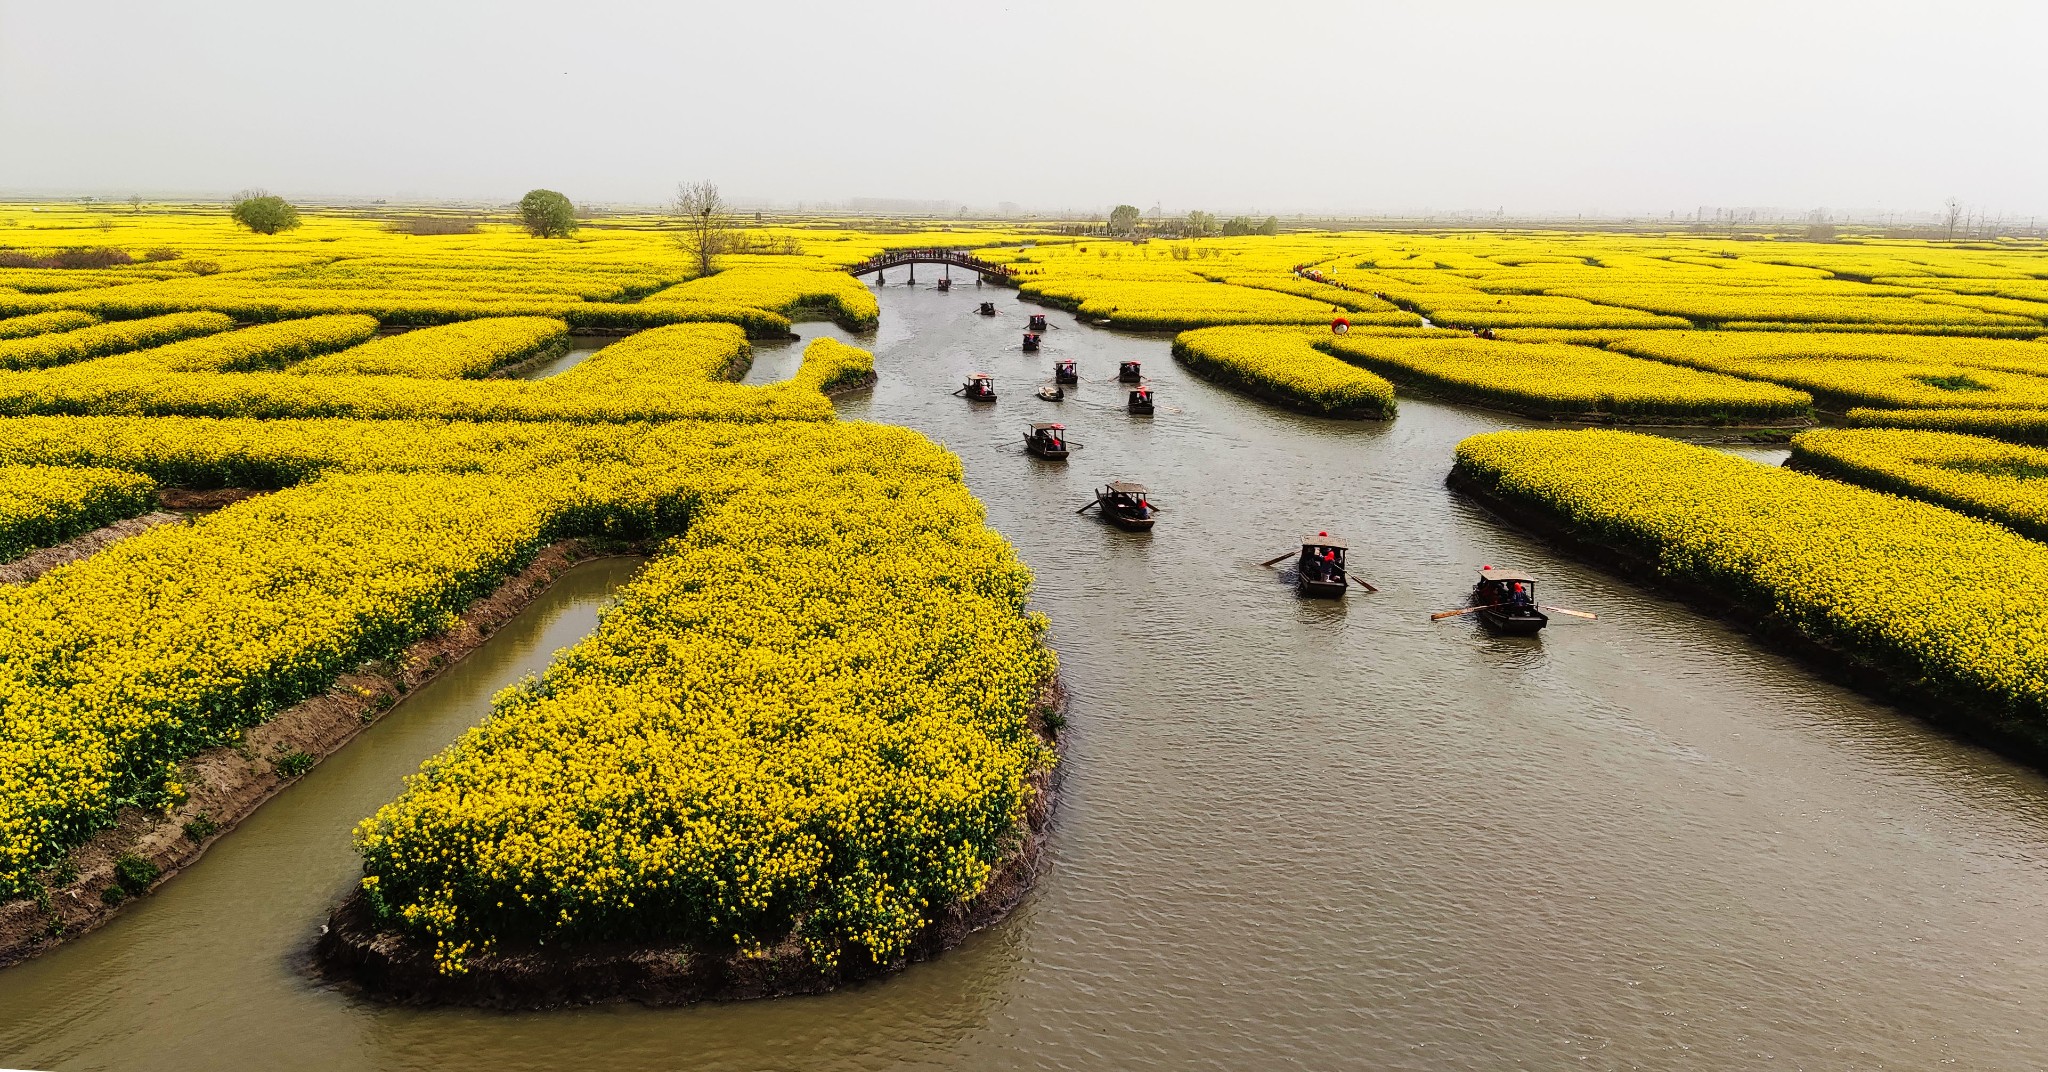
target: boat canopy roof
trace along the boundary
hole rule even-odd
[[[1303,537],[1302,541],[1303,547],[1310,547],[1340,549],[1348,549],[1348,543],[1338,538],[1325,535],[1312,535]]]
[[[992,379],[992,375],[988,373],[970,373],[969,380],[985,380]]]
[[[1112,481],[1107,487],[1112,493],[1141,496],[1147,494],[1144,486],[1136,483],[1120,481]]]
[[[1064,430],[1064,425],[1059,423],[1040,423],[1031,425],[1032,431],[1057,430]]]
[[[1527,574],[1512,570],[1500,569],[1480,570],[1480,577],[1481,581],[1535,583],[1535,578]]]

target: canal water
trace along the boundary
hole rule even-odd
[[[908,289],[882,289],[883,327],[853,342],[876,350],[880,384],[839,404],[843,417],[913,426],[957,451],[990,519],[1033,565],[1072,697],[1066,779],[1046,879],[1012,918],[935,961],[837,995],[684,1009],[605,1008],[516,1015],[377,1007],[310,982],[297,960],[353,874],[347,827],[394,793],[401,776],[485,710],[489,695],[577,636],[625,564],[588,566],[475,656],[280,797],[182,877],[98,934],[0,976],[0,1065],[72,1069],[1011,1069],[2041,1068],[2048,1057],[2048,789],[2040,775],[1939,735],[1906,714],[1831,685],[1737,630],[1547,549],[1457,498],[1442,482],[1460,437],[1516,423],[1494,414],[1405,398],[1394,422],[1346,423],[1296,416],[1202,383],[1171,363],[1165,338],[1097,331],[1056,312],[1041,354],[1018,352],[1027,307],[1005,291]],[[1599,612],[1599,622],[1560,621],[1536,638],[1502,638],[1428,613],[1459,606],[1484,562],[1536,573],[1546,602]],[[1336,603],[1302,601],[1264,561],[1320,529],[1350,538],[1355,571],[1381,589]],[[1073,511],[1099,482],[1143,481],[1166,510],[1151,534],[1126,534]],[[1119,359],[1140,359],[1159,396],[1158,416],[1128,417],[1111,376]],[[1024,426],[1059,419],[1083,448],[1063,467],[1021,453]],[[1078,359],[1085,383],[1057,405],[1031,396],[1057,357]],[[802,349],[761,346],[750,382],[786,377]],[[999,402],[973,407],[948,393],[979,370],[995,375]],[[974,315],[981,298],[998,298],[999,318]]]
[[[537,363],[519,365],[505,374],[511,378],[526,380],[543,380],[560,374],[578,365],[618,338],[610,336],[572,335],[569,349],[559,355]]]

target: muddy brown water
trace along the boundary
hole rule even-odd
[[[843,416],[912,425],[958,451],[991,520],[1033,564],[1072,696],[1069,764],[1048,877],[1014,917],[928,965],[827,997],[681,1009],[606,1008],[517,1015],[378,1007],[308,981],[297,959],[356,871],[347,828],[395,792],[401,777],[486,709],[490,694],[583,633],[626,564],[586,565],[488,644],[272,803],[167,888],[95,935],[0,976],[0,1065],[71,1069],[1071,1069],[1924,1068],[2021,1069],[2048,1066],[2048,787],[2041,777],[1820,679],[1736,630],[1544,548],[1456,498],[1442,481],[1460,437],[1517,423],[1478,411],[1405,399],[1396,422],[1351,424],[1296,416],[1204,384],[1170,362],[1167,339],[1084,329],[1059,312],[1039,355],[1016,350],[1027,308],[1006,292],[914,290],[886,287],[876,349],[881,384],[839,402]],[[1536,638],[1498,638],[1427,613],[1459,606],[1479,563],[1513,564],[1540,576],[1546,602],[1600,612],[1600,623],[1560,623]],[[1253,566],[1319,528],[1351,537],[1356,567],[1382,591],[1333,603],[1299,601],[1278,574]],[[1111,477],[1145,481],[1168,510],[1150,535],[1126,534],[1070,512]],[[1159,416],[1128,418],[1108,377],[1121,358],[1141,359],[1159,394]],[[1063,467],[1021,454],[1023,425],[1062,419],[1083,448]],[[1087,381],[1059,405],[1030,397],[1057,357],[1076,357]],[[974,408],[947,393],[974,370],[995,374],[1000,401]],[[788,375],[802,343],[759,347],[752,381]],[[972,314],[981,297],[999,299],[994,321]]]

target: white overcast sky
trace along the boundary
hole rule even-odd
[[[1700,205],[1930,212],[1951,196],[1983,212],[2048,215],[2048,2],[1589,2],[1026,2],[850,0],[825,3],[287,2],[0,0],[0,193],[217,194],[255,185],[294,197],[510,199],[538,185],[590,202],[659,202],[683,179],[712,178],[730,197],[791,202],[886,196],[1080,210],[1126,202],[1235,212],[1485,210],[1531,213],[1686,211]]]

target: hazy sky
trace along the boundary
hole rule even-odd
[[[214,194],[257,185],[285,195],[511,199],[532,186],[556,187],[578,201],[659,202],[683,179],[712,178],[731,197],[813,202],[867,196],[1084,209],[1126,201],[1170,210],[1628,212],[1722,205],[1931,211],[1951,195],[1982,211],[2048,216],[2048,2],[1476,2],[994,3],[988,2],[456,3],[0,0],[0,192]]]

